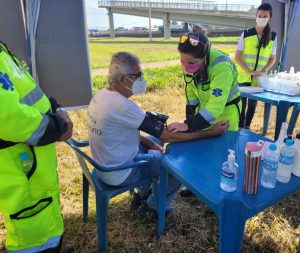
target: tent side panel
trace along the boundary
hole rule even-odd
[[[40,85],[45,92],[50,97],[54,97],[64,106],[79,106],[88,104],[92,96],[92,88],[89,59],[87,33],[84,0],[53,0],[49,1],[42,1],[41,4],[39,21],[37,29],[36,48],[36,53],[37,71]]]

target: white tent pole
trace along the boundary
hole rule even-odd
[[[26,0],[26,7],[27,27],[28,29],[30,46],[31,54],[30,56],[31,62],[32,75],[37,82],[38,84],[38,76],[36,66],[36,42],[35,44],[36,37],[36,33],[38,24],[40,8],[41,0]]]

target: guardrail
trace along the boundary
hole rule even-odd
[[[145,0],[146,1],[122,0],[98,0],[98,8],[106,8],[113,7],[126,8],[147,9],[151,8],[152,9],[177,10],[184,11],[182,10],[197,11],[206,11],[218,13],[226,12],[243,12],[246,14],[251,12],[251,15],[256,12],[257,5],[232,4],[217,4],[212,1],[204,1],[198,2],[200,1],[187,0],[183,1],[169,0],[163,0],[157,1],[153,0],[149,1]]]

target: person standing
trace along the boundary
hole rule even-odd
[[[6,249],[8,253],[61,253],[71,253],[75,250],[69,245],[62,249],[63,221],[60,209],[56,152],[54,142],[67,140],[72,134],[73,125],[66,113],[60,109],[60,105],[53,99],[48,99],[41,89],[26,70],[22,66],[16,56],[12,54],[4,43],[0,43],[0,149],[0,211],[4,218],[6,233]]]
[[[238,44],[234,59],[237,64],[239,74],[238,77],[238,82],[240,86],[257,86],[258,82],[257,78],[266,74],[276,62],[277,38],[276,33],[272,31],[271,27],[269,22],[272,16],[272,6],[266,2],[258,7],[256,17],[256,26],[252,28],[243,31]],[[242,98],[242,106],[241,115],[239,123],[239,128],[249,129],[255,112],[257,101],[249,99]]]

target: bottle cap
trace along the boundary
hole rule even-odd
[[[272,144],[269,145],[269,150],[276,151],[277,149],[276,145],[272,143]]]
[[[285,143],[287,146],[292,146],[294,143],[295,142],[291,139],[287,139]]]
[[[235,154],[234,156],[235,152],[235,151],[231,149],[228,149],[229,154],[228,157],[228,161],[234,162],[235,160]]]
[[[20,159],[24,161],[29,159],[29,154],[26,152],[22,152],[24,153],[19,154]]]

